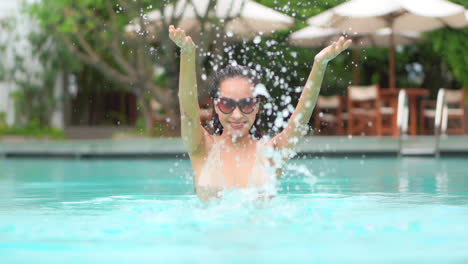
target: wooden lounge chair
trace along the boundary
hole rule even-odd
[[[314,127],[316,131],[320,134],[325,135],[325,134],[332,135],[344,135],[344,130],[343,123],[341,119],[342,109],[341,96],[319,96],[317,102],[315,112]]]
[[[456,90],[450,90],[446,89],[446,98],[448,109],[447,130],[447,134],[465,134],[466,129],[465,116],[465,107],[464,103],[465,91],[464,89]],[[422,134],[434,134],[434,120],[436,112],[436,100],[423,100],[421,103],[421,110],[420,125]]]
[[[342,107],[341,112],[339,116],[339,118],[342,124],[341,123],[341,127],[343,128],[343,134],[346,134],[348,130],[349,117],[348,108],[347,101],[348,103],[348,97],[346,96],[340,96],[340,102]]]
[[[381,125],[381,131],[382,135],[398,136],[397,119],[398,95],[398,89],[381,89],[379,92],[380,101]]]
[[[348,113],[349,117],[348,126],[348,135],[381,135],[382,131],[381,122],[382,118],[380,110],[381,103],[377,85],[373,85],[369,86],[348,86]]]

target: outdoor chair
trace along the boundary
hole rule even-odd
[[[341,96],[319,96],[317,102],[315,112],[315,122],[314,126],[318,133],[324,135],[326,134],[331,135],[344,135],[344,130],[343,123],[341,119],[342,111],[343,106],[341,100]]]
[[[383,135],[398,136],[397,119],[398,94],[398,89],[381,89],[379,92],[380,102],[381,124],[381,134]]]
[[[347,103],[348,101],[348,97],[346,96],[340,96],[340,101],[342,109],[340,110],[342,110],[339,116],[339,118],[342,124],[341,123],[342,130],[343,128],[343,136],[348,131],[349,115],[348,111],[348,107]]]
[[[380,98],[377,85],[373,85],[369,86],[348,86],[348,113],[349,117],[348,124],[348,135],[381,135],[382,131],[381,122],[382,117],[380,109]]]
[[[464,102],[465,92],[464,88],[459,90],[446,90],[446,98],[448,109],[447,130],[447,134],[465,134],[466,129],[465,116],[465,107]],[[421,110],[420,125],[422,134],[434,134],[434,121],[436,113],[436,100],[423,100],[421,103]]]

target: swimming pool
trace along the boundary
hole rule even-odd
[[[439,160],[428,158],[310,158],[291,160],[279,185],[280,194],[269,202],[247,201],[234,197],[207,205],[198,201],[193,191],[192,174],[188,160],[167,159],[151,160],[70,160],[0,159],[0,253],[1,263],[192,263],[433,263],[468,263],[468,171],[466,158],[448,158]]]

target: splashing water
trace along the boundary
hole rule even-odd
[[[467,175],[461,174],[463,159],[434,160],[430,159],[369,159],[362,169],[357,159],[297,159],[285,168],[286,177],[282,179],[280,195],[270,200],[238,200],[238,193],[230,192],[224,200],[202,203],[193,194],[193,186],[181,175],[192,170],[187,160],[116,161],[28,160],[0,162],[2,168],[0,193],[0,253],[5,263],[27,263],[39,259],[51,263],[66,259],[68,263],[83,263],[98,259],[102,263],[115,263],[128,259],[141,263],[162,263],[170,259],[172,263],[186,263],[200,258],[206,263],[218,263],[228,257],[230,263],[244,263],[254,258],[270,263],[284,262],[307,263],[376,263],[389,259],[404,263],[456,263],[467,258],[466,248],[468,205]],[[337,168],[321,176],[314,177],[323,168]],[[168,168],[176,164],[173,173],[168,173]],[[305,183],[309,178],[314,184]]]
[[[267,98],[270,98],[270,95],[267,90],[264,84],[259,84],[254,87],[254,96],[263,96]]]
[[[258,45],[259,44],[261,43],[261,36],[256,36],[253,41],[253,43]]]

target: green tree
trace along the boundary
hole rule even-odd
[[[111,80],[124,85],[138,97],[146,118],[147,128],[153,128],[154,113],[151,108],[149,99],[153,98],[163,107],[164,111],[161,115],[169,118],[172,130],[179,131],[180,119],[177,96],[178,86],[178,50],[169,38],[167,32],[168,26],[172,24],[177,25],[181,18],[180,14],[164,12],[165,8],[171,4],[185,3],[184,9],[192,4],[191,0],[183,2],[179,0],[153,1],[149,0],[137,0],[133,1],[119,0],[65,0],[61,1],[51,0],[42,0],[32,5],[30,10],[33,17],[39,20],[41,26],[45,31],[50,32],[65,45],[72,54],[83,63],[92,67]],[[224,31],[224,26],[232,17],[222,21],[206,14],[211,14],[217,0],[210,0],[205,14],[196,14],[196,19],[200,26],[200,39],[197,43],[201,52],[198,64],[199,71],[207,75],[212,72],[203,69],[203,65],[209,65],[209,60],[215,60],[217,56],[209,56],[205,54],[219,54],[219,49],[213,42],[219,32]],[[162,66],[165,71],[168,89],[156,81],[155,70],[155,65]],[[154,22],[148,19],[147,12],[158,11],[164,15],[159,21]],[[129,23],[133,29],[128,31]]]
[[[434,50],[440,55],[442,59],[450,68],[456,80],[468,90],[468,73],[467,75],[468,67],[468,27],[466,27],[461,29],[444,28],[430,33],[428,35],[432,41]],[[450,0],[467,8],[468,8],[468,0]]]
[[[62,76],[66,76],[67,70],[77,66],[72,60],[67,50],[46,33],[37,29],[32,26],[28,31],[23,31],[19,32],[16,28],[21,28],[20,24],[29,23],[28,17],[22,16],[17,16],[15,14],[2,22],[0,29],[6,33],[0,44],[0,56],[11,60],[1,65],[0,70],[3,73],[1,78],[15,85],[16,89],[10,96],[14,98],[15,114],[15,126],[20,127],[32,127],[41,129],[50,127],[52,114],[57,109],[58,105],[57,99],[55,93],[55,89],[58,79]]]
[[[132,18],[139,17],[141,13],[154,8],[150,6],[149,1],[125,1],[85,0],[81,1],[67,0],[62,1],[42,0],[31,5],[29,10],[31,15],[40,22],[40,26],[45,32],[49,32],[57,39],[66,46],[68,51],[74,55],[76,59],[87,65],[92,67],[111,80],[119,84],[123,84],[137,95],[143,108],[143,112],[146,117],[148,128],[152,128],[153,115],[149,106],[148,94],[154,97],[169,110],[173,105],[169,91],[157,86],[153,81],[155,58],[155,47],[150,43],[147,31],[142,19],[140,24],[142,29],[140,34],[132,34],[125,31],[125,27]]]

